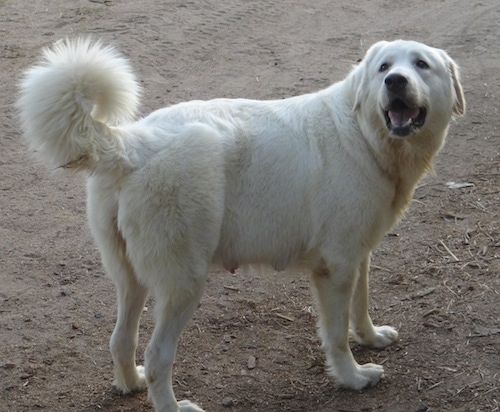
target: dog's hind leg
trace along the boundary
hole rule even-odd
[[[350,318],[351,322],[351,331],[354,338],[357,342],[361,344],[378,348],[382,348],[395,342],[398,338],[398,334],[396,330],[389,326],[374,326],[368,312],[369,292],[369,283],[368,278],[370,262],[370,257],[369,255],[361,262],[359,276],[351,304]]]
[[[166,282],[165,288],[159,287],[154,289],[156,322],[154,331],[145,353],[145,372],[150,396],[156,412],[204,412],[201,408],[187,400],[177,403],[173,390],[172,377],[172,372],[179,336],[199,304],[205,283],[205,275],[197,277],[188,275],[189,279],[183,279],[184,273],[179,273],[174,275],[181,281],[187,281],[186,285],[175,282]]]
[[[350,304],[356,280],[358,267],[341,258],[339,262],[325,262],[313,271],[312,278],[313,291],[317,301],[319,312],[319,333],[326,356],[330,372],[337,380],[340,385],[347,388],[358,390],[377,384],[383,373],[383,367],[372,363],[360,365],[356,362],[350,349],[348,340]]]
[[[110,340],[110,348],[114,365],[114,386],[123,393],[146,389],[146,384],[143,366],[136,366],[136,352],[138,337],[139,322],[148,294],[147,289],[137,281],[134,271],[127,257],[125,242],[118,230],[116,223],[116,212],[114,198],[100,188],[96,182],[90,180],[88,194],[88,213],[90,228],[100,251],[103,265],[107,274],[113,281],[116,288],[118,307],[116,324]]]
[[[136,352],[138,337],[138,330],[140,318],[144,308],[145,302],[148,296],[148,292],[143,286],[138,283],[133,274],[129,264],[124,264],[121,270],[120,277],[113,276],[116,285],[118,308],[117,319],[115,327],[110,340],[110,348],[113,359],[114,367],[114,386],[118,389],[125,393],[138,390],[142,390],[146,388],[146,382],[144,374],[144,367],[136,365]]]

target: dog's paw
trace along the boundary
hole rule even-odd
[[[115,376],[115,380],[112,385],[120,392],[123,394],[127,394],[133,392],[142,391],[146,389],[147,385],[145,375],[145,371],[144,366],[136,366],[135,372],[126,377],[124,376]]]
[[[137,390],[144,390],[147,388],[147,384],[145,374],[145,367],[141,365],[137,365],[136,368],[138,376],[137,381]]]
[[[380,365],[369,363],[362,365],[356,365],[354,371],[349,374],[337,375],[337,379],[339,384],[343,387],[349,389],[357,390],[361,390],[368,387],[375,386],[380,380],[384,372],[384,368]]]
[[[390,326],[374,326],[375,333],[373,337],[372,342],[369,343],[371,347],[381,348],[385,347],[395,342],[398,338],[398,333],[395,329]]]
[[[182,412],[204,412],[200,407],[193,403],[187,400],[183,400],[179,402],[178,401],[179,411]]]
[[[395,342],[398,338],[398,333],[395,329],[390,326],[375,326],[370,332],[365,334],[353,332],[352,334],[355,340],[360,344],[376,348],[383,348]]]

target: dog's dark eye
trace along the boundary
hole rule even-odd
[[[430,68],[428,64],[428,63],[423,60],[418,60],[416,64],[418,68],[423,69],[428,69]]]
[[[387,63],[383,63],[379,68],[379,72],[384,72],[388,70],[389,66]]]

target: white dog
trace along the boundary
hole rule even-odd
[[[242,265],[267,263],[279,271],[298,263],[310,269],[319,315],[319,331],[330,372],[342,386],[358,390],[378,383],[384,370],[380,364],[357,364],[348,344],[349,327],[359,343],[381,348],[396,341],[397,331],[390,326],[374,326],[368,313],[368,271],[371,251],[403,213],[421,176],[432,167],[432,159],[444,143],[451,118],[465,112],[465,103],[456,65],[444,51],[411,41],[380,42],[371,47],[362,62],[343,80],[324,90],[283,100],[265,101],[219,99],[184,103],[157,111],[143,119],[132,122],[138,103],[139,88],[128,62],[114,49],[86,39],[59,42],[44,51],[41,62],[26,72],[18,104],[24,130],[31,145],[52,166],[88,171],[88,213],[91,229],[100,250],[105,269],[117,286],[118,315],[110,346],[114,362],[115,386],[124,392],[148,388],[156,412],[193,412],[202,410],[190,401],[177,402],[172,389],[172,372],[178,337],[199,303],[211,262],[221,264],[231,272]],[[155,297],[156,326],[145,355],[145,368],[135,364],[139,318],[149,293]]]

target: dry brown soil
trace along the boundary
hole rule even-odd
[[[175,372],[175,390],[179,398],[190,398],[211,412],[315,411],[498,411],[500,399],[500,324],[499,320],[500,230],[500,118],[498,113],[500,90],[500,3],[496,0],[413,0],[304,1],[292,0],[179,1],[131,0],[0,0],[0,411],[152,411],[145,393],[121,396],[112,390],[112,363],[107,346],[115,317],[114,291],[102,268],[86,224],[84,179],[80,176],[51,172],[35,162],[22,143],[14,105],[20,72],[33,62],[41,47],[62,37],[90,33],[116,45],[131,58],[144,88],[143,113],[180,101],[218,97],[278,98],[316,90],[344,77],[370,44],[380,39],[411,38],[445,49],[460,64],[469,113],[452,125],[449,138],[436,163],[436,174],[425,179],[416,191],[415,200],[403,221],[386,237],[373,255],[371,308],[375,322],[393,325],[400,330],[400,342],[382,351],[352,345],[357,361],[382,363],[386,369],[385,379],[376,387],[359,393],[338,389],[324,371],[324,358],[317,339],[307,275],[212,272],[202,305],[182,337]],[[152,329],[151,310],[146,312],[141,327],[139,361]],[[450,182],[472,183],[466,188],[448,188]]]

